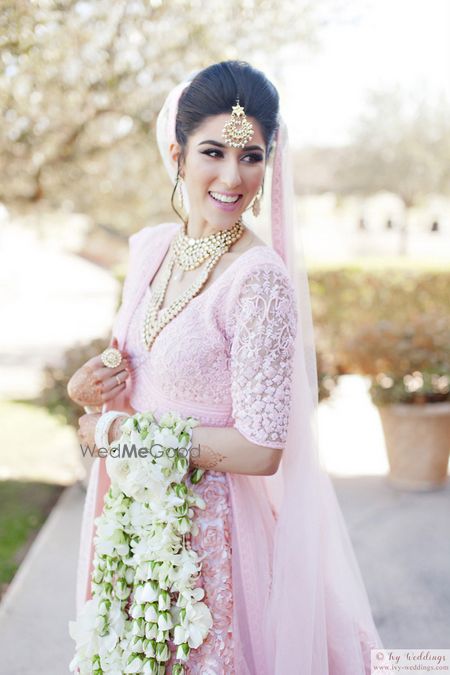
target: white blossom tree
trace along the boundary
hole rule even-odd
[[[157,113],[169,89],[188,73],[225,58],[238,58],[258,64],[262,61],[277,63],[286,44],[315,45],[322,26],[346,14],[342,0],[233,0],[209,3],[191,0],[2,0],[0,14],[0,98],[2,112],[0,142],[0,199],[11,208],[59,208],[87,213],[97,222],[107,223],[125,231],[137,228],[166,212],[170,187],[157,152],[154,127]]]

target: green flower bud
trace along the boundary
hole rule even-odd
[[[189,643],[183,643],[179,645],[177,649],[176,658],[181,660],[183,661],[187,661],[190,653],[190,648],[188,644]]]
[[[204,474],[204,470],[202,469],[197,468],[192,471],[190,475],[190,479],[192,484],[198,484],[201,480]]]
[[[178,518],[178,529],[181,535],[182,534],[186,534],[190,531],[191,527],[191,522],[187,516],[182,516],[184,517]]]
[[[146,657],[155,657],[156,653],[156,640],[152,639],[153,640],[144,640],[143,643],[143,647]]]
[[[116,584],[115,590],[116,596],[119,600],[124,600],[128,598],[131,592],[131,588],[129,587],[124,579],[120,579]]]
[[[183,474],[186,473],[189,467],[189,463],[186,457],[178,456],[175,461],[175,467],[177,471],[178,472]]]
[[[188,504],[186,501],[182,504],[174,507],[174,510],[177,515],[182,516],[186,515],[188,511]]]
[[[162,590],[159,595],[158,600],[158,607],[159,611],[169,610],[170,609],[171,601],[170,594],[168,591]]]
[[[161,662],[165,662],[169,660],[170,656],[170,654],[168,646],[166,643],[157,643],[156,646],[156,660],[161,663]]]
[[[188,492],[188,490],[187,486],[183,483],[177,483],[175,486],[175,491],[176,495],[180,498],[182,498],[186,496]]]
[[[172,669],[172,675],[185,675],[185,670],[184,666],[180,663],[175,663]]]

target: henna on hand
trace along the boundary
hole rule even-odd
[[[220,464],[227,457],[209,446],[204,444],[199,445],[200,451],[197,458],[192,458],[192,465],[206,470],[212,470]],[[201,463],[197,462],[201,459]]]
[[[86,368],[81,368],[73,375],[68,384],[67,390],[70,398],[79,405],[102,405],[101,392],[101,386],[95,379],[94,375],[90,369]]]

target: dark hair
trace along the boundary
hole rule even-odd
[[[226,60],[212,65],[200,71],[182,93],[179,100],[176,121],[176,139],[181,148],[181,157],[185,152],[189,136],[194,133],[207,117],[218,114],[229,113],[237,98],[245,110],[245,114],[255,118],[259,123],[267,149],[266,158],[270,155],[275,134],[278,127],[279,96],[276,88],[263,73],[244,61]],[[174,209],[173,199],[176,189],[176,185],[172,197],[172,205]]]

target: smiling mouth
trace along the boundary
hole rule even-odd
[[[241,199],[243,195],[225,195],[220,193],[209,191],[209,194],[212,198],[221,203],[231,203],[229,204],[235,203]]]

